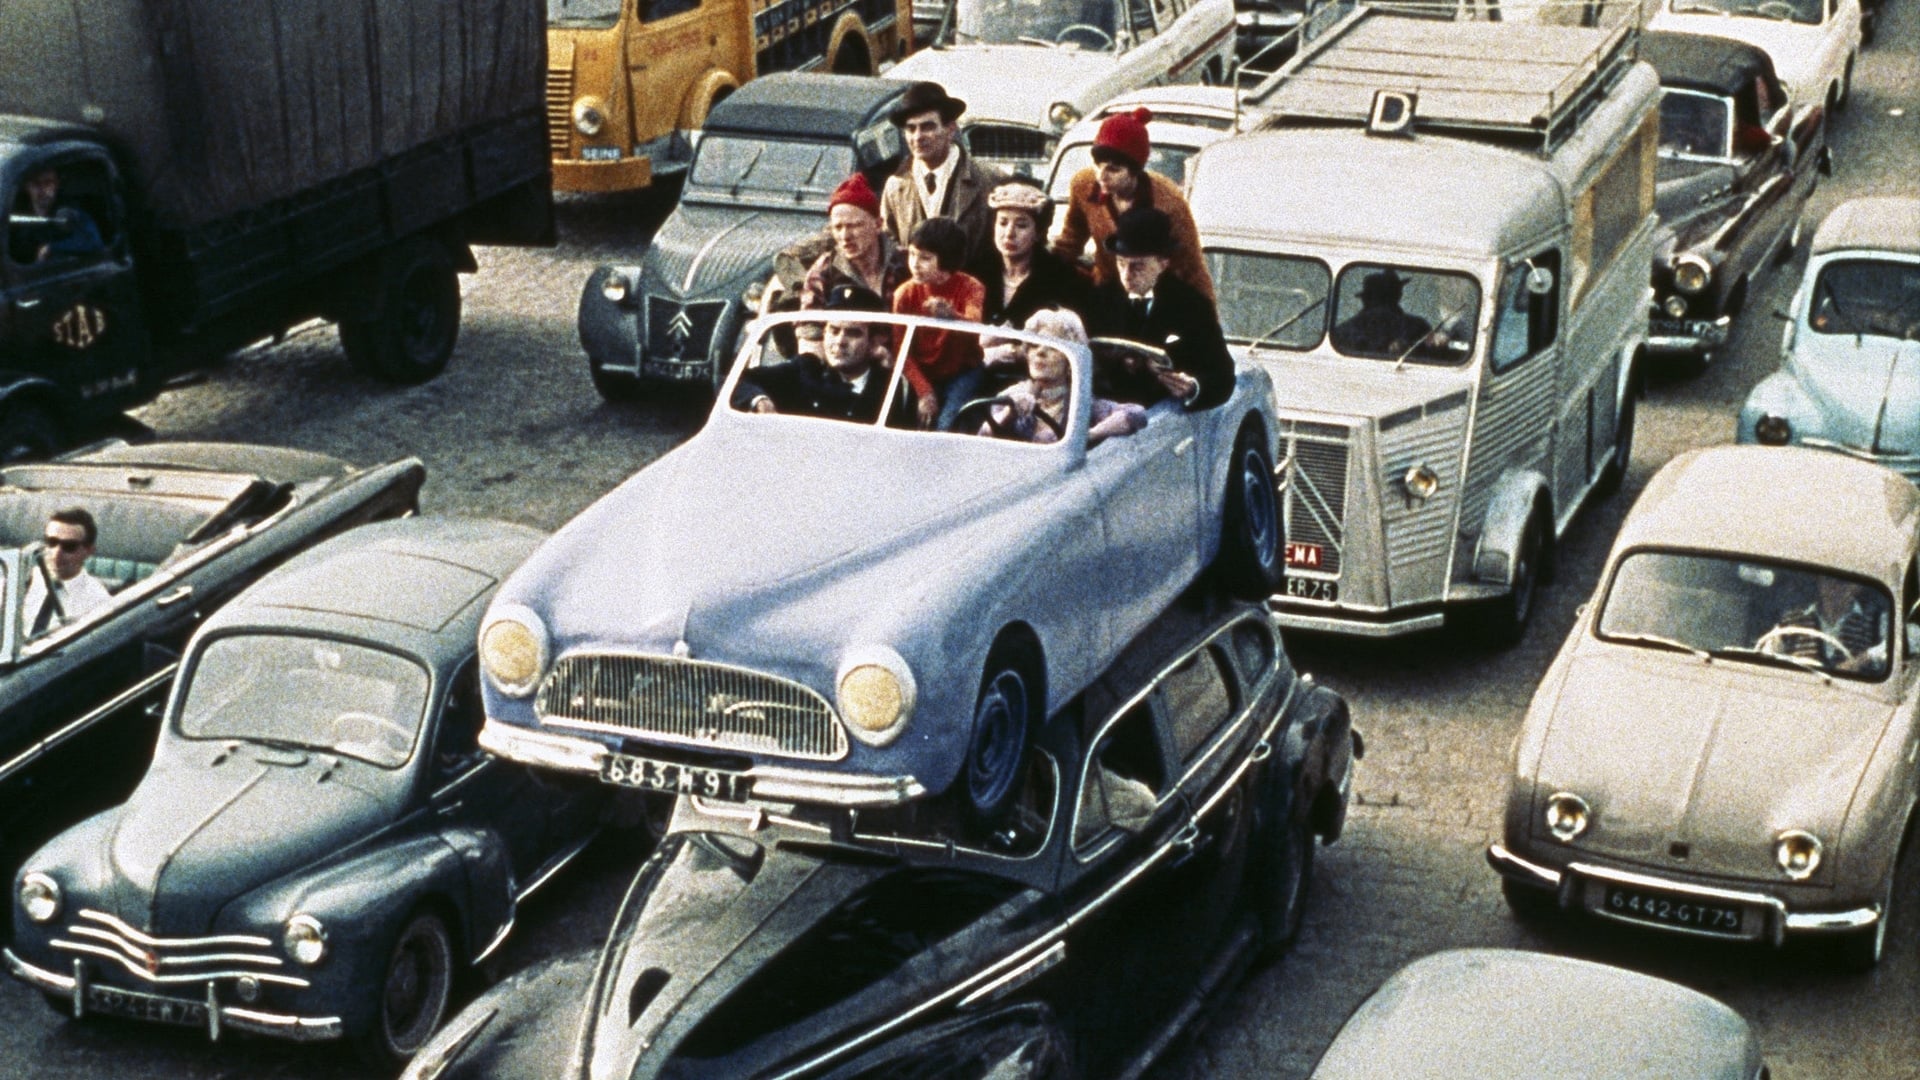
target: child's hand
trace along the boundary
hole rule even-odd
[[[951,319],[956,318],[956,311],[947,299],[940,297],[930,297],[923,305],[923,311],[926,315],[937,318]]]

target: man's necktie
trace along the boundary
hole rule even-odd
[[[42,604],[30,629],[30,636],[39,636],[48,630],[59,611],[60,606],[53,588],[49,587],[45,592]]]
[[[1137,296],[1129,298],[1133,316],[1139,321],[1144,322],[1149,314],[1150,297]]]
[[[936,175],[931,172],[924,173],[924,180],[926,191],[930,195],[936,192],[937,188],[937,180]]]

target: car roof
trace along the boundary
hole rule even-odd
[[[1667,980],[1590,961],[1511,949],[1475,948],[1448,950],[1416,960],[1393,975],[1353,1013],[1313,1073],[1316,1080],[1386,1076],[1412,1078],[1579,1076],[1593,1080],[1653,1076],[1745,1078],[1758,1060],[1758,1042],[1740,1014],[1715,999]]]
[[[1884,582],[1898,582],[1920,526],[1920,489],[1885,466],[1807,447],[1717,446],[1679,454],[1656,474],[1628,514],[1616,541],[1615,552],[1642,546],[1725,551],[1837,569]],[[1836,517],[1834,507],[1846,507],[1845,517]]]
[[[300,631],[375,638],[437,662],[457,660],[473,650],[479,616],[494,588],[546,537],[540,530],[502,522],[471,519],[412,517],[355,528],[304,553],[262,578],[209,620],[203,634],[235,629]]]
[[[1920,198],[1897,196],[1872,196],[1850,199],[1834,208],[1820,224],[1811,243],[1811,254],[1818,255],[1841,250],[1865,250],[1920,255]]]
[[[864,77],[790,72],[770,74],[750,81],[711,109],[704,126],[706,130],[826,138],[845,138],[884,119],[891,106],[913,83]]]
[[[1640,36],[1639,55],[1658,71],[1663,85],[1704,90],[1726,96],[1735,96],[1751,86],[1755,77],[1765,77],[1773,84],[1771,61],[1763,50],[1748,43],[1714,36],[1668,31],[1646,31]]]

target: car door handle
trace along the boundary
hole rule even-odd
[[[1203,834],[1197,819],[1189,822],[1170,840],[1169,847],[1172,853],[1168,868],[1176,868],[1183,865],[1209,844],[1211,838]]]
[[[1194,447],[1195,440],[1194,437],[1190,435],[1181,440],[1173,449],[1173,453],[1175,457],[1183,456]]]
[[[190,598],[194,592],[194,587],[189,584],[182,585],[159,596],[155,599],[155,607],[165,607],[173,605]]]

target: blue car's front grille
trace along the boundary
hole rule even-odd
[[[204,984],[212,980],[249,976],[261,982],[303,988],[311,985],[306,978],[283,973],[287,962],[275,953],[272,940],[254,935],[221,935],[185,938],[165,938],[146,934],[110,914],[83,908],[66,928],[66,936],[53,939],[52,949],[91,958],[104,970],[129,974],[149,984]]]
[[[705,360],[714,334],[726,306],[725,301],[701,301],[684,304],[661,296],[649,296],[647,311],[647,358],[653,360]]]
[[[815,760],[837,760],[848,751],[847,735],[829,703],[813,690],[785,679],[727,665],[671,657],[591,654],[564,657],[538,689],[534,711],[543,724],[593,729],[675,744]]]

